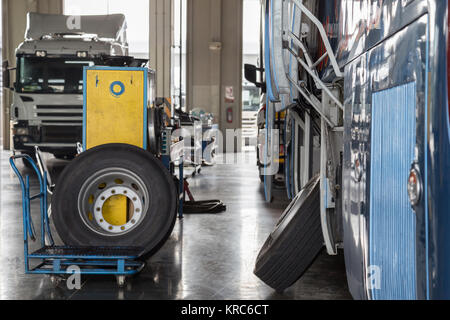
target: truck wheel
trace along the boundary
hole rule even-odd
[[[66,245],[81,246],[132,246],[145,248],[146,258],[162,246],[173,230],[176,218],[177,200],[176,189],[172,178],[168,171],[161,162],[148,152],[133,146],[121,144],[108,144],[91,149],[81,154],[68,165],[63,172],[56,187],[52,202],[52,206],[54,222],[58,234]],[[114,220],[105,213],[112,200],[120,204],[124,214]]]
[[[311,180],[292,202],[281,217],[275,229],[265,243],[258,256],[254,272],[261,280],[278,292],[282,292],[296,282],[307,270],[314,261],[322,249],[324,242],[321,228],[320,213],[320,178],[317,176]]]

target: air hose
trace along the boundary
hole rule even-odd
[[[191,201],[183,201],[183,213],[188,214],[216,214],[221,213],[226,211],[226,205],[220,200],[195,201],[194,197],[191,192],[189,186],[189,184],[185,179],[184,184],[184,191],[186,196],[186,193]]]
[[[184,202],[183,207],[183,212],[186,214],[214,214],[221,213],[226,211],[226,206],[222,201],[218,200],[208,200],[204,201],[188,201]]]

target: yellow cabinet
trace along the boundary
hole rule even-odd
[[[84,149],[86,150],[100,145],[112,143],[121,143],[133,145],[145,149],[147,148],[147,105],[148,69],[144,68],[127,68],[123,67],[119,68],[107,67],[87,67],[84,71],[84,81],[85,85],[84,96],[84,118],[83,135]]]
[[[84,106],[83,139],[84,151],[100,145],[115,143],[128,144],[147,149],[147,94],[149,70],[144,68],[135,68],[87,67],[84,71]],[[102,210],[103,216],[110,224],[118,226],[126,224],[129,206],[127,197],[119,195],[108,200]]]

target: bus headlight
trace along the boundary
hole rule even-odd
[[[418,205],[422,195],[422,191],[423,189],[422,184],[422,180],[418,170],[416,168],[412,168],[410,172],[410,173],[408,181],[408,193],[410,202],[413,207]]]

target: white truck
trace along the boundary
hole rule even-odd
[[[258,133],[257,120],[259,111],[261,107],[260,102],[260,89],[252,85],[244,84],[243,89],[243,101],[242,124],[242,129],[243,147],[253,145],[256,143]]]
[[[95,65],[116,66],[140,66],[148,61],[138,60],[128,56],[128,49],[125,18],[123,14],[96,16],[70,16],[29,13],[25,39],[16,50],[16,68],[10,68],[7,61],[3,62],[4,86],[10,88],[9,71],[16,70],[16,80],[10,89],[13,91],[13,100],[11,108],[11,122],[13,147],[15,152],[33,155],[35,146],[39,147],[42,151],[52,153],[56,158],[71,159],[76,153],[77,142],[82,142],[83,100],[83,67]]]

